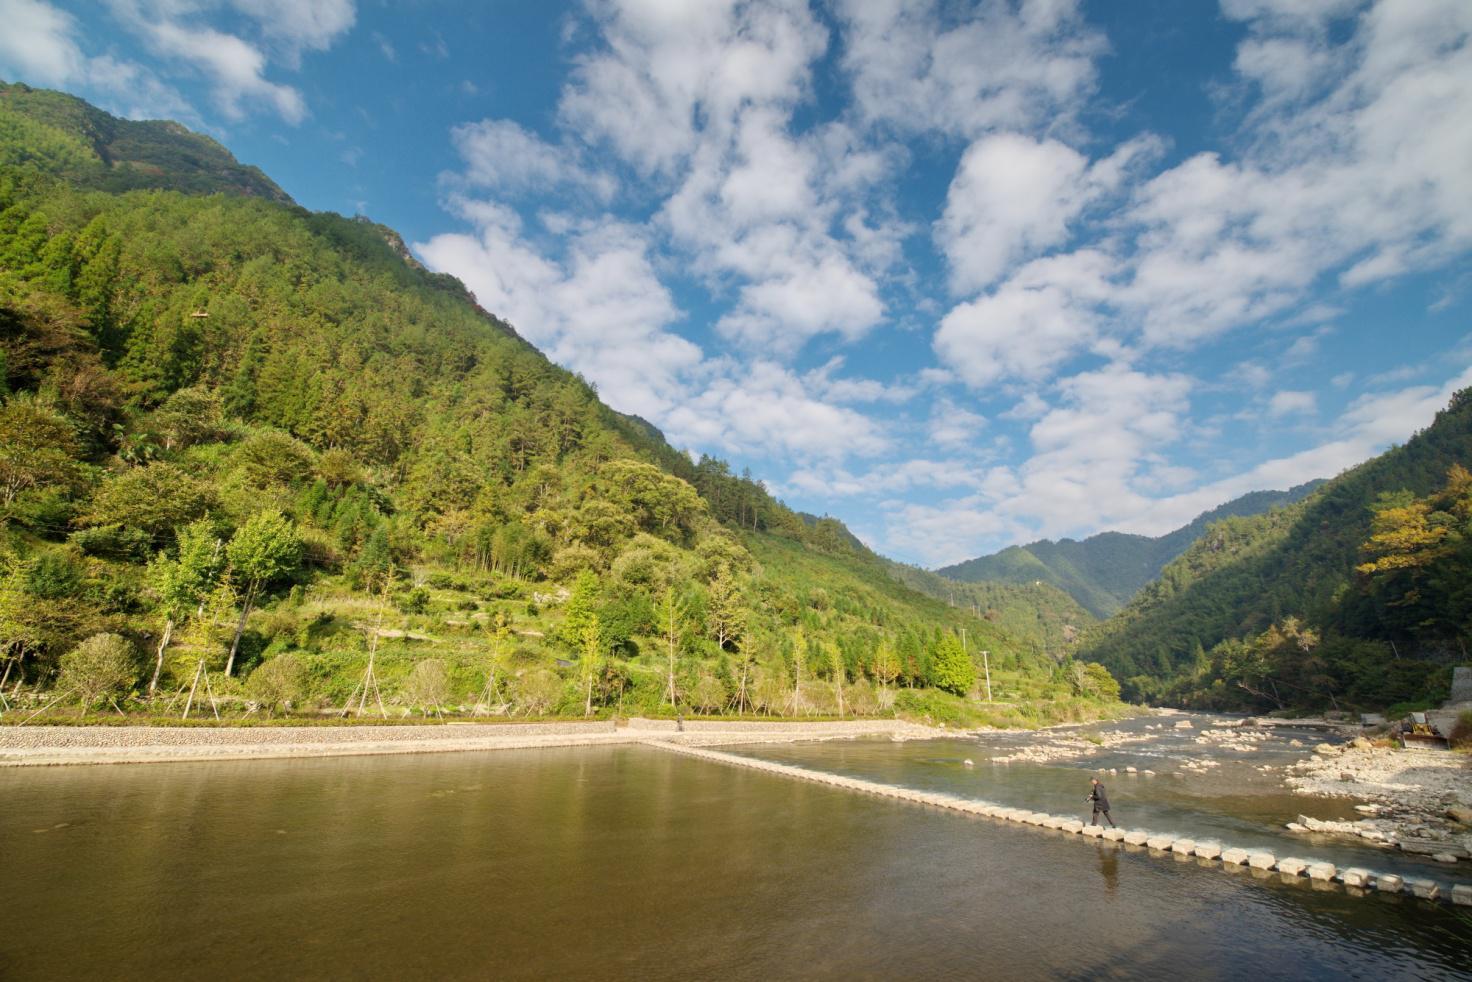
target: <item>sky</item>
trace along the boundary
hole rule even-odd
[[[175,118],[211,134],[309,208],[365,215],[398,229],[425,265],[454,275],[552,359],[587,378],[612,407],[651,420],[676,447],[746,467],[792,507],[839,517],[878,552],[931,568],[1033,540],[1119,530],[1158,535],[1239,494],[1332,476],[1424,428],[1455,391],[1472,384],[1472,4],[1462,0],[997,0],[588,0],[568,3],[347,0],[0,0],[0,77],[70,91],[122,116]]]

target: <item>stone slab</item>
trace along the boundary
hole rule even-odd
[[[1451,899],[1454,904],[1464,906],[1472,906],[1472,884],[1458,884],[1451,889]]]
[[[1313,881],[1328,882],[1335,878],[1337,871],[1334,864],[1325,862],[1315,862],[1308,865],[1307,874]]]
[[[1063,823],[1061,830],[1067,832],[1076,834],[1082,832],[1085,827],[1081,821],[1076,819],[1071,819]]]
[[[1272,870],[1276,864],[1276,858],[1273,853],[1262,851],[1251,853],[1248,859],[1248,865],[1254,869],[1261,870]]]
[[[1213,842],[1197,842],[1194,848],[1194,853],[1197,857],[1208,860],[1214,860],[1219,859],[1222,855],[1222,847],[1219,843]]]
[[[1233,866],[1239,866],[1247,862],[1251,854],[1247,850],[1239,848],[1229,848],[1221,851],[1220,858],[1225,864]]]
[[[1102,838],[1107,841],[1118,842],[1123,841],[1125,834],[1123,830],[1116,828],[1110,828],[1102,831]]]
[[[1171,844],[1171,851],[1175,853],[1188,856],[1194,854],[1196,844],[1195,840],[1187,838],[1177,838]]]
[[[1106,830],[1096,825],[1092,825],[1083,827],[1082,832],[1084,836],[1092,838],[1102,838]]]
[[[1295,857],[1287,857],[1285,858],[1280,858],[1277,863],[1277,868],[1279,872],[1292,876],[1297,876],[1303,874],[1310,864],[1306,861]]]
[[[1369,886],[1374,874],[1369,870],[1362,868],[1347,868],[1340,872],[1341,881],[1348,887],[1365,888]]]
[[[1376,881],[1376,887],[1379,891],[1389,893],[1398,893],[1402,891],[1404,884],[1403,878],[1395,874],[1381,874]]]
[[[1406,887],[1419,899],[1432,900],[1438,899],[1440,894],[1439,884],[1433,880],[1422,878],[1408,878],[1405,882]]]
[[[1149,848],[1164,851],[1170,849],[1172,844],[1175,840],[1174,836],[1168,835],[1153,835],[1146,840],[1146,844]]]
[[[1124,834],[1123,840],[1126,844],[1133,845],[1145,845],[1148,841],[1150,837],[1149,833],[1141,830],[1132,830]]]

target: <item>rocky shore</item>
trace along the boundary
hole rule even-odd
[[[1355,809],[1366,817],[1350,822],[1321,821],[1305,815],[1289,826],[1291,831],[1352,836],[1367,842],[1433,858],[1446,863],[1472,860],[1472,757],[1449,751],[1382,748],[1361,737],[1343,745],[1319,744],[1311,756],[1289,767],[1286,781],[1294,791],[1307,795],[1349,797],[1362,802]]]

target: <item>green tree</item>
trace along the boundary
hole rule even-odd
[[[81,474],[77,458],[79,447],[74,428],[69,421],[49,405],[25,393],[18,393],[8,399],[0,410],[0,498],[8,512],[19,494],[26,491],[52,487],[73,487]]]
[[[566,605],[559,636],[568,647],[574,650],[580,650],[585,640],[586,628],[589,623],[596,622],[601,590],[597,575],[586,569],[577,576]]]
[[[61,671],[58,682],[61,688],[76,695],[84,711],[104,700],[113,700],[130,690],[137,677],[137,651],[127,639],[111,632],[91,636],[61,658]]]
[[[930,667],[930,680],[935,687],[964,697],[976,683],[976,670],[974,664],[964,651],[960,641],[955,635],[946,632],[935,646]]]
[[[252,700],[264,707],[273,715],[278,710],[300,704],[308,691],[309,678],[307,669],[301,660],[291,653],[283,653],[264,661],[253,670],[246,681],[245,691]]]
[[[581,654],[580,671],[585,687],[585,716],[591,716],[594,685],[602,668],[603,638],[598,618],[595,612],[581,624]]]
[[[295,571],[301,562],[303,544],[294,525],[280,511],[266,510],[254,514],[233,536],[226,551],[231,571],[245,584],[240,616],[234,634],[225,670],[227,677],[231,673],[248,616],[262,589]]]
[[[224,558],[221,541],[208,521],[203,519],[178,530],[178,554],[175,559],[161,552],[149,568],[149,579],[158,599],[158,607],[165,621],[148,690],[150,699],[155,695],[166,652],[177,624],[202,604],[205,597],[213,588],[223,568]]]

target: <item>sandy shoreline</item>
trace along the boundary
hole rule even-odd
[[[625,722],[473,723],[407,727],[213,727],[209,728],[133,727],[0,727],[0,767],[265,759],[477,751],[631,744],[653,739],[703,746],[881,737],[898,740],[958,737],[963,733],[894,720],[869,720],[829,722],[731,721],[686,721],[681,731],[673,721],[635,719]]]

